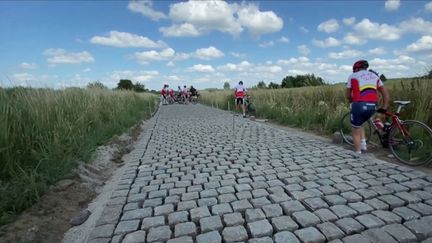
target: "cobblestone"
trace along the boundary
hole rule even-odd
[[[199,243],[220,243],[222,242],[222,238],[218,231],[212,231],[210,232],[198,235],[196,238],[196,242]]]
[[[231,227],[225,227],[222,232],[223,237],[224,241],[229,242],[233,242],[244,241],[248,239],[248,235],[246,229],[242,226],[235,226]]]

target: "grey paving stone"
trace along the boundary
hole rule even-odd
[[[206,206],[212,206],[218,204],[218,202],[217,198],[213,197],[209,198],[198,199],[198,205],[199,207]]]
[[[151,217],[153,212],[152,208],[141,208],[139,209],[131,210],[124,212],[122,217],[121,218],[122,221],[136,219],[141,219],[147,217]]]
[[[327,208],[329,206],[323,199],[319,198],[307,198],[309,199],[305,199],[303,202],[306,207],[307,208],[311,210],[311,211],[315,211],[322,208]]]
[[[223,215],[223,220],[226,226],[236,226],[243,225],[244,221],[245,222],[243,218],[241,213],[231,213]]]
[[[218,194],[216,190],[214,189],[207,189],[200,192],[200,197],[202,198],[213,197],[218,196]]]
[[[335,224],[343,231],[348,235],[359,233],[365,229],[365,227],[353,218],[344,218],[336,221]]]
[[[148,231],[147,238],[147,242],[151,242],[166,241],[170,239],[172,233],[169,227],[170,226],[161,226],[152,228]]]
[[[349,206],[356,211],[361,215],[362,214],[366,214],[371,212],[374,211],[374,208],[373,208],[367,204],[362,202],[358,202],[354,203],[349,203],[348,206]]]
[[[211,210],[213,215],[222,215],[224,214],[233,212],[233,211],[230,204],[226,203],[222,204],[219,204],[212,206]]]
[[[192,221],[196,223],[198,223],[201,218],[207,217],[211,216],[210,212],[207,207],[197,207],[199,208],[194,208],[190,210],[190,216]]]
[[[395,209],[393,208],[404,206],[406,202],[397,197],[392,195],[382,195],[384,196],[380,196],[377,198],[390,206],[390,209]]]
[[[427,239],[427,238],[432,236],[432,229],[428,223],[427,225],[427,222],[421,219],[419,220],[415,220],[407,222],[404,223],[404,226],[414,233],[416,237],[419,241]]]
[[[314,214],[308,211],[298,211],[300,212],[295,212],[292,214],[292,218],[300,225],[304,228],[306,227],[313,226],[319,223],[320,223],[320,219]]]
[[[278,193],[271,194],[270,193],[269,198],[272,203],[280,203],[291,200],[291,199],[286,193],[282,192],[278,192]]]
[[[363,231],[361,234],[369,240],[374,243],[379,243],[383,242],[388,243],[395,243],[399,242],[395,240],[392,236],[382,229],[368,229],[370,230]]]
[[[300,201],[294,200],[290,201],[288,201],[280,204],[283,209],[283,210],[286,215],[290,215],[295,212],[300,211],[306,210],[306,208],[302,205]]]
[[[141,229],[146,230],[147,230],[153,227],[162,226],[166,223],[165,222],[164,216],[158,216],[154,217],[150,217],[144,218],[141,224]]]
[[[293,231],[298,229],[299,227],[297,223],[289,216],[279,216],[281,217],[276,217],[271,219],[271,222],[275,231],[279,232],[280,231],[285,231],[285,230],[289,231]]]
[[[338,195],[326,195],[328,196],[324,196],[324,200],[328,203],[328,205],[332,206],[337,205],[342,205],[347,204],[347,200],[344,198]]]
[[[407,203],[411,204],[418,203],[422,201],[421,198],[418,197],[414,194],[410,192],[397,192],[399,193],[395,193],[394,195],[403,200]]]
[[[353,203],[362,201],[362,197],[358,194],[357,193],[352,191],[347,191],[349,192],[344,192],[340,194],[342,197],[346,199],[349,203]]]
[[[140,222],[140,220],[129,220],[125,221],[120,221],[116,228],[114,232],[114,234],[123,234],[131,232],[138,230]]]
[[[329,195],[338,194],[339,192],[339,190],[335,189],[333,186],[329,185],[324,185],[317,188],[317,189],[321,191],[324,195]]]
[[[401,217],[404,221],[408,221],[420,218],[421,216],[420,214],[413,210],[409,208],[405,207],[400,207],[392,210],[392,212]]]
[[[260,220],[267,218],[262,210],[263,209],[246,209],[245,214],[245,218],[247,223],[252,222]]]
[[[354,218],[368,229],[375,228],[377,228],[385,225],[385,223],[377,217],[371,214],[364,214],[366,215],[361,215]]]
[[[329,241],[342,238],[345,236],[345,233],[334,224],[329,222],[324,222],[326,223],[319,224],[316,226],[320,231],[326,238],[327,241]]]
[[[179,223],[186,222],[188,221],[189,213],[188,211],[176,211],[178,212],[174,212],[168,215],[168,221],[169,225],[174,225]]]
[[[208,233],[201,234],[196,237],[196,242],[199,243],[220,243],[222,242],[222,238],[218,231],[212,231],[210,232],[206,232]]]
[[[313,227],[308,227],[306,228],[300,229],[295,231],[294,234],[299,238],[301,242],[308,243],[322,243],[326,241],[326,239],[324,235],[315,228]]]
[[[358,242],[367,243],[371,243],[371,241],[366,237],[360,234],[356,234],[348,236],[347,236],[342,239],[343,242],[346,243],[360,243]]]
[[[432,199],[432,193],[425,191],[419,190],[415,190],[417,191],[412,191],[411,193],[417,196],[423,200],[428,200]]]
[[[234,212],[243,212],[247,209],[250,209],[254,207],[249,203],[249,201],[247,200],[238,200],[240,201],[235,201],[231,203],[231,205],[233,209]]]
[[[411,209],[412,209],[417,212],[423,216],[428,216],[432,214],[432,206],[422,203],[418,203],[416,204],[409,204],[407,207]]]
[[[219,203],[229,203],[237,200],[237,198],[234,194],[230,193],[226,193],[228,194],[223,194],[218,196],[218,199]]]
[[[113,224],[105,224],[107,225],[103,225],[95,227],[91,232],[89,237],[90,241],[91,239],[102,238],[111,238],[113,234],[115,227],[115,225]]]
[[[382,201],[375,198],[367,200],[364,200],[364,203],[366,203],[372,207],[377,210],[387,210],[389,209],[389,205],[383,202]]]
[[[417,237],[408,229],[404,226],[400,224],[389,224],[391,225],[387,225],[382,228],[385,231],[389,234],[399,242],[404,243],[411,242],[415,242],[417,241]]]
[[[195,200],[190,200],[192,201],[182,201],[177,204],[177,209],[178,211],[189,210],[197,207],[197,204]]]
[[[266,236],[266,237],[257,238],[253,238],[248,240],[248,243],[272,243],[274,242],[271,237]]]
[[[267,218],[277,217],[282,215],[283,213],[282,207],[278,204],[271,204],[269,205],[264,205],[262,208]]]
[[[263,205],[268,205],[272,203],[265,197],[258,197],[260,198],[255,198],[250,200],[250,201],[254,208],[259,208],[265,206]]]
[[[318,218],[322,221],[320,222],[335,221],[339,218],[333,213],[333,212],[326,208],[324,209],[320,209],[314,212],[314,214],[318,216]]]
[[[292,232],[286,231],[281,231],[283,232],[279,232],[275,234],[274,234],[273,238],[275,243],[289,243],[287,242],[294,243],[300,243],[300,242],[296,236]]]
[[[360,195],[365,200],[373,198],[377,196],[378,194],[374,191],[367,189],[360,189],[356,190],[356,193]]]
[[[249,232],[251,233],[252,237],[257,238],[272,235],[273,231],[273,229],[271,225],[268,221],[264,219],[265,220],[261,220],[253,222],[247,224]]]
[[[248,235],[246,229],[242,226],[234,226],[232,227],[225,227],[222,232],[223,240],[226,242],[233,242],[244,241],[248,239]]]
[[[397,215],[393,213],[388,211],[378,210],[377,211],[373,211],[372,214],[376,216],[382,220],[387,224],[400,223],[402,222],[402,218]]]
[[[188,236],[184,236],[180,237],[168,240],[167,243],[192,243],[194,242],[192,237]]]
[[[356,211],[350,207],[346,205],[334,205],[336,206],[331,206],[330,209],[338,218],[351,217],[355,216],[358,214],[357,211]]]
[[[200,228],[202,233],[204,233],[216,230],[217,231],[223,228],[223,225],[220,217],[218,216],[210,216],[212,217],[201,218],[200,221]]]
[[[184,236],[195,236],[196,234],[196,225],[192,222],[186,222],[182,223],[176,224],[174,229],[175,235],[173,236],[177,237]]]
[[[137,231],[127,234],[121,242],[124,243],[144,243],[146,239],[146,232],[144,231]]]
[[[240,200],[247,199],[251,199],[253,197],[250,191],[241,191],[243,192],[239,192],[235,194],[238,199]]]
[[[163,215],[167,215],[173,212],[174,212],[174,205],[172,204],[165,204],[167,205],[158,206],[154,208],[154,215],[156,216]]]

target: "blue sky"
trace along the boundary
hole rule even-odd
[[[350,73],[353,62],[359,59],[369,60],[371,68],[391,78],[421,75],[432,66],[432,1],[391,1],[62,1],[0,1],[0,86],[22,85],[27,86],[61,88],[73,86],[82,86],[97,80],[112,88],[122,79],[128,79],[145,84],[148,89],[159,89],[164,82],[174,86],[186,84],[200,88],[221,87],[226,80],[233,85],[242,79],[248,87],[254,85],[260,81],[280,83],[285,76],[312,73],[321,77],[329,83],[343,82]]]

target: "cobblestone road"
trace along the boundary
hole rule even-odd
[[[349,150],[237,117],[233,131],[233,114],[199,105],[173,105],[162,107],[156,115],[146,123],[145,131],[140,138],[138,148],[132,151],[124,174],[89,239],[90,242],[197,242],[201,243],[224,242],[367,242],[419,242],[432,237],[432,177],[418,171],[366,157],[359,157]]]

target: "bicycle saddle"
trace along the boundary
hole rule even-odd
[[[411,101],[394,101],[394,103],[401,105],[406,105],[411,103]]]

